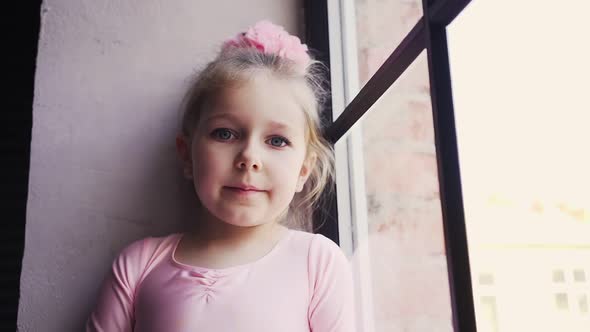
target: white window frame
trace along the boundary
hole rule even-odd
[[[362,128],[358,121],[335,145],[336,171],[339,243],[348,258],[354,261],[353,269],[355,282],[357,322],[357,330],[365,332],[374,332],[374,316],[370,256],[368,242],[368,222],[365,183],[364,158],[362,148]],[[332,103],[332,116],[334,120],[342,113],[348,103],[352,101],[359,91],[358,64],[356,34],[356,23],[354,1],[350,0],[328,0],[328,14]]]

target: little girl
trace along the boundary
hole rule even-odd
[[[95,308],[87,322],[86,331],[230,332],[249,331],[296,332],[355,331],[352,276],[347,259],[336,244],[322,235],[310,233],[311,213],[322,191],[333,178],[333,150],[320,134],[319,103],[321,86],[315,69],[319,62],[312,60],[298,38],[267,21],[262,21],[224,43],[218,56],[198,75],[183,104],[182,130],[175,140],[185,176],[192,181],[201,214],[189,231],[162,237],[150,237],[131,243],[114,260],[111,271],[104,282]]]

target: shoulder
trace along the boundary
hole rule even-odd
[[[320,277],[320,275],[339,274],[346,273],[347,275],[350,271],[350,265],[348,260],[341,248],[332,240],[321,234],[315,234],[310,245],[308,263],[309,261],[310,270],[316,272],[316,277]]]
[[[312,274],[319,274],[327,272],[327,270],[339,270],[342,272],[351,268],[348,260],[341,248],[332,240],[321,234],[310,233],[302,231],[292,230],[295,243],[299,249],[306,248],[309,271]]]
[[[313,237],[311,241],[310,248],[310,255],[333,255],[340,256],[344,257],[343,251],[341,249],[338,244],[337,244],[332,240],[325,236],[321,234],[313,234]]]
[[[144,256],[149,256],[153,254],[158,251],[165,249],[174,245],[180,234],[175,233],[166,236],[156,237],[149,236],[144,238],[133,241],[124,247],[119,253],[118,257],[123,258],[141,259]]]
[[[157,237],[150,236],[133,241],[124,247],[118,254],[113,263],[113,269],[115,273],[122,274],[140,276],[145,268],[158,257],[163,255],[174,246],[180,234],[176,233],[165,236]]]
[[[310,243],[308,264],[310,297],[308,311],[311,330],[316,331],[353,331],[355,326],[354,295],[354,286],[353,271],[348,259],[339,246],[332,240],[320,234],[314,234]]]

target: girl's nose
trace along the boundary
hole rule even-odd
[[[241,170],[247,170],[251,169],[257,171],[260,169],[260,164],[259,162],[243,161],[239,161],[237,167]]]
[[[262,168],[262,163],[259,157],[259,153],[256,153],[255,148],[251,144],[247,144],[241,152],[237,157],[236,162],[236,167],[241,170],[252,170],[257,171]]]

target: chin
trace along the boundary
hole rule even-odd
[[[263,217],[256,217],[251,214],[242,213],[233,215],[231,214],[225,213],[217,217],[225,223],[235,226],[242,227],[250,227],[259,226],[265,224],[266,222],[260,220],[267,220]]]
[[[267,223],[261,222],[257,220],[239,219],[237,220],[232,219],[228,220],[222,220],[225,222],[231,225],[239,227],[246,227],[244,228],[251,227],[259,226]]]
[[[265,223],[255,222],[229,222],[229,224],[234,225],[232,226],[247,228],[259,226],[264,224]]]

